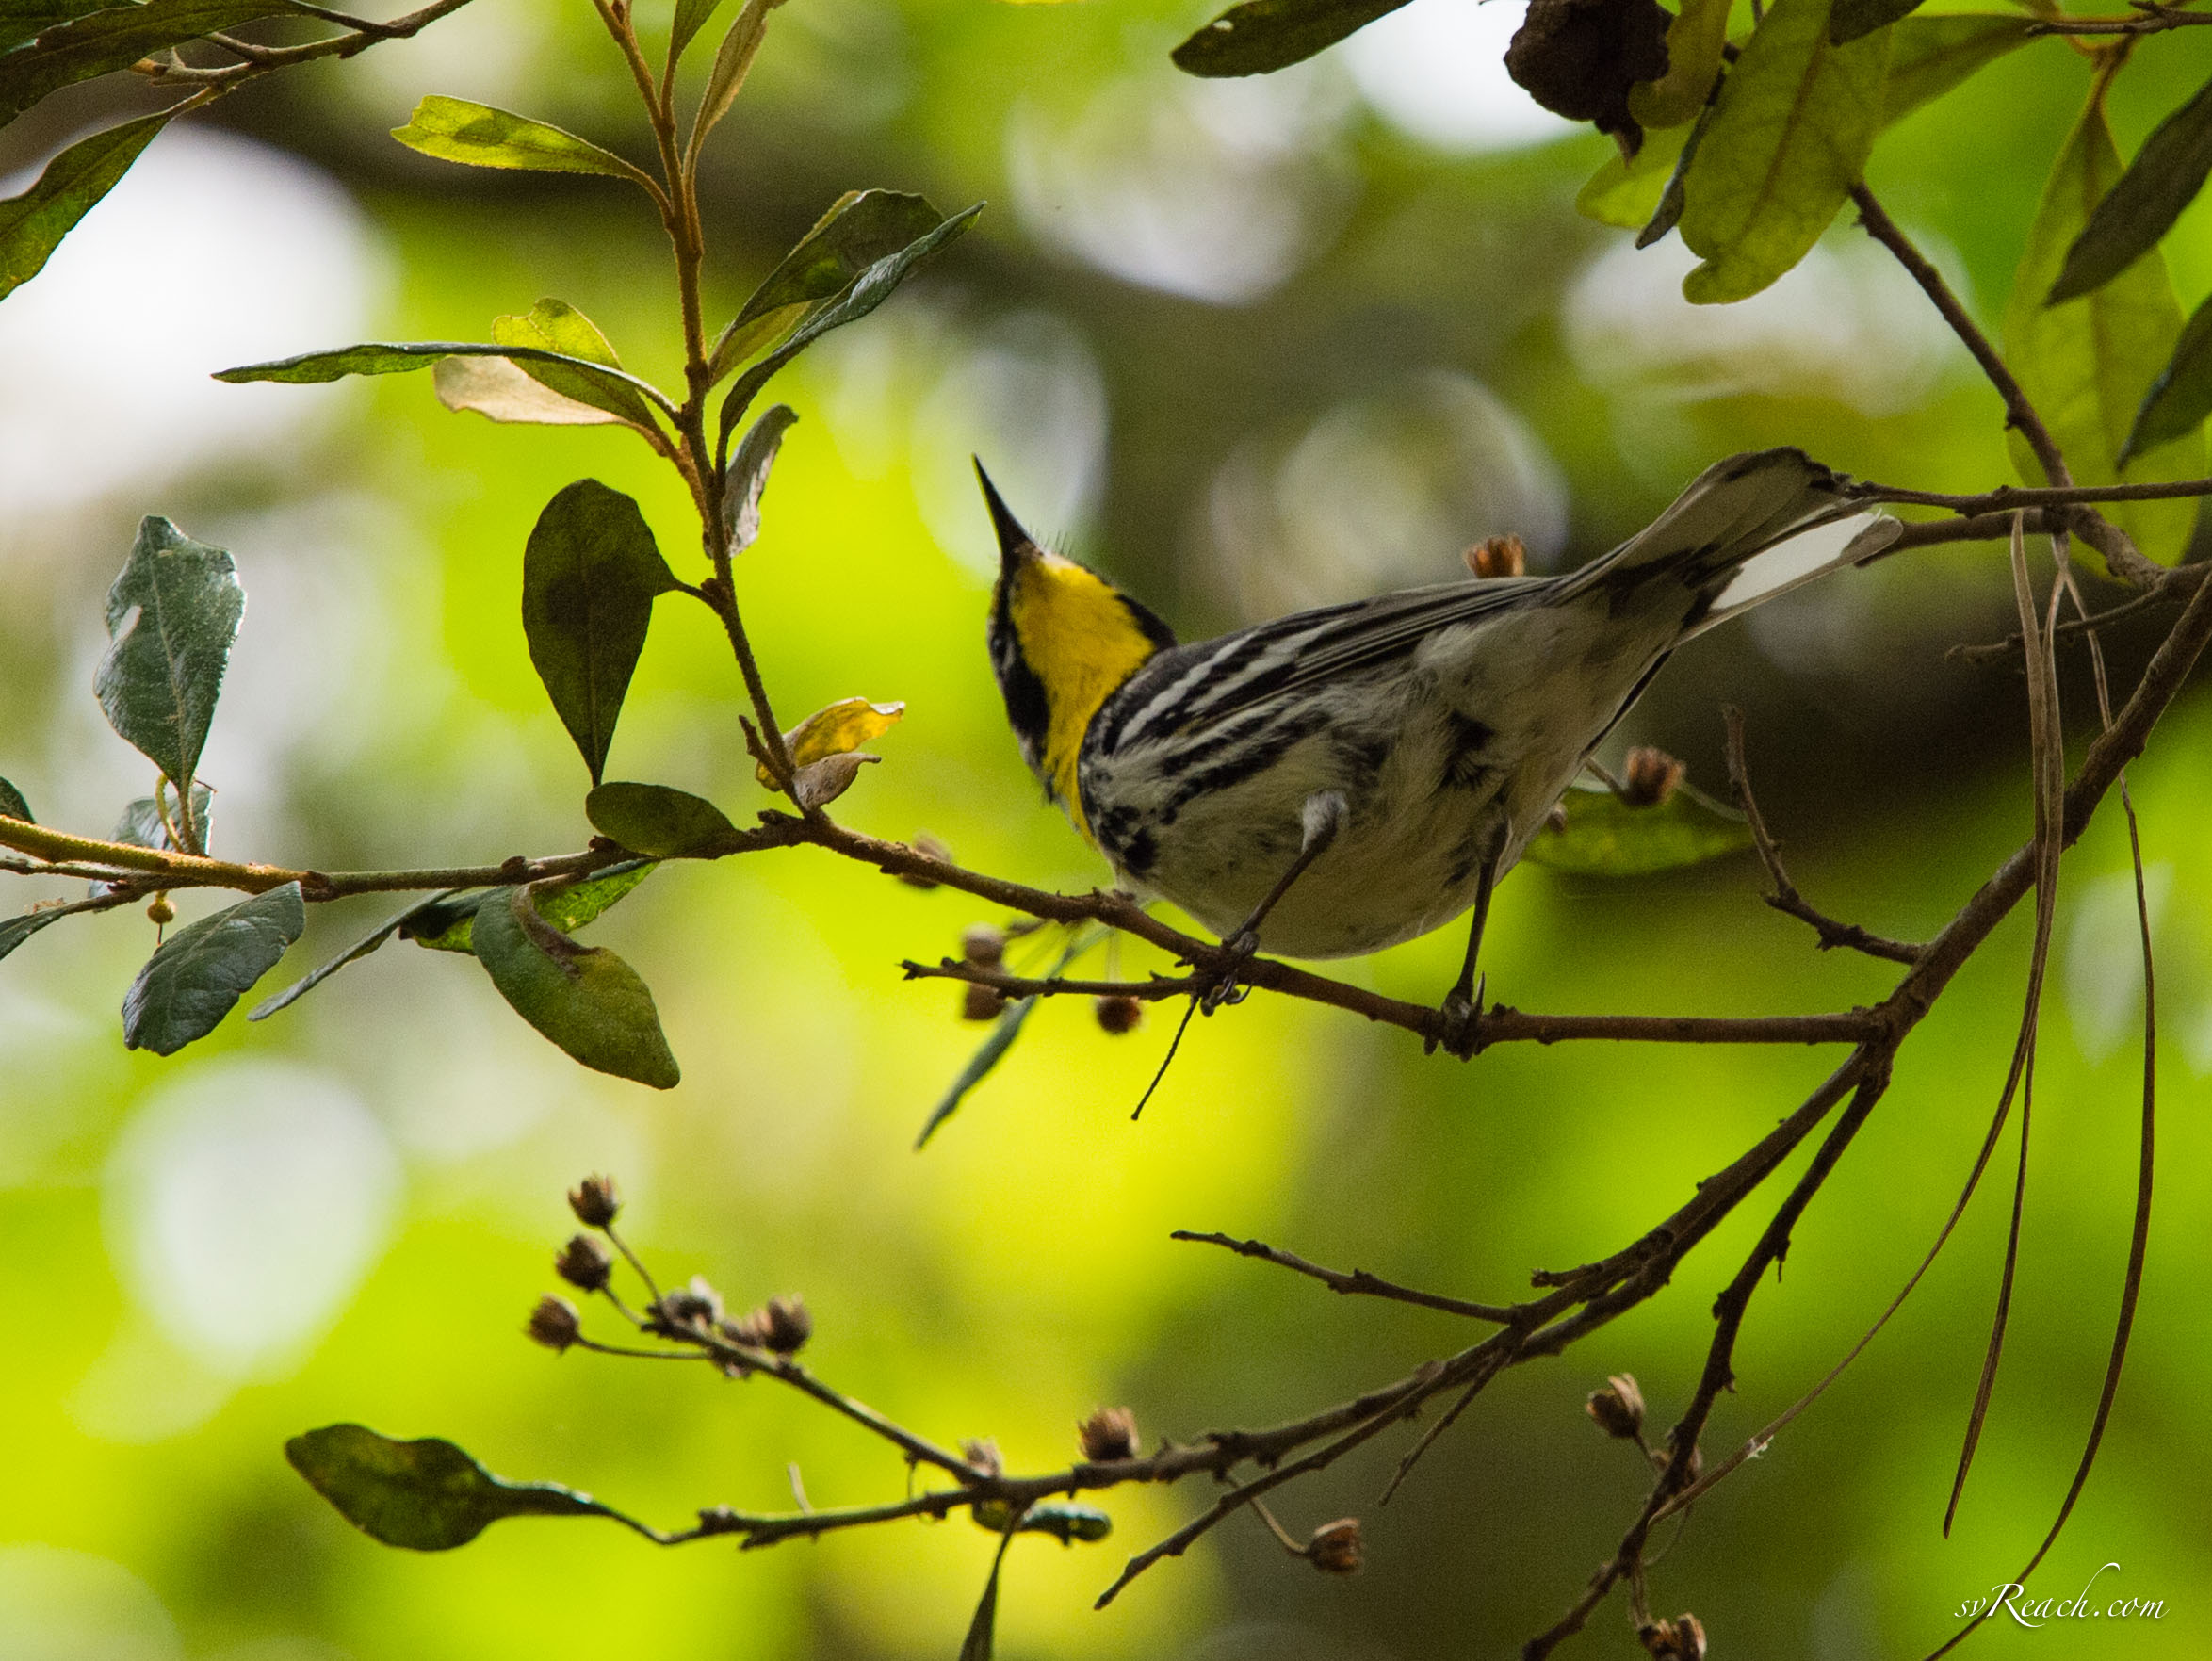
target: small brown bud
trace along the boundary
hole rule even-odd
[[[1619,795],[1628,806],[1637,807],[1655,806],[1664,803],[1683,778],[1686,770],[1683,762],[1661,750],[1651,746],[1636,746],[1628,752],[1623,768]]]
[[[1124,1035],[1137,1029],[1144,1021],[1145,1008],[1142,1001],[1127,994],[1100,995],[1094,1001],[1094,1014],[1098,1026],[1110,1035]]]
[[[1618,1439],[1630,1439],[1640,1435],[1645,1416],[1645,1403],[1634,1376],[1624,1374],[1610,1376],[1606,1387],[1591,1393],[1586,1403],[1586,1412],[1608,1436]]]
[[[165,926],[173,921],[176,916],[175,908],[166,894],[157,894],[147,906],[146,915],[156,926]]]
[[[534,1342],[558,1353],[569,1347],[580,1336],[580,1316],[577,1309],[568,1299],[553,1295],[543,1295],[532,1311],[525,1329],[528,1336]]]
[[[1080,1445],[1086,1460],[1102,1463],[1127,1459],[1135,1456],[1138,1443],[1137,1427],[1132,1410],[1125,1407],[1101,1408],[1078,1425]]]
[[[1554,804],[1546,816],[1544,827],[1546,831],[1557,834],[1566,832],[1569,827],[1569,817],[1563,804]]]
[[[572,1237],[554,1261],[556,1271],[564,1280],[588,1293],[600,1291],[609,1284],[613,1260],[612,1252],[600,1241],[592,1235],[578,1234]]]
[[[813,1332],[813,1320],[802,1296],[794,1295],[771,1297],[760,1312],[764,1319],[765,1347],[780,1355],[792,1355],[805,1344]]]
[[[754,1348],[766,1350],[769,1346],[768,1315],[765,1307],[752,1311],[735,1320],[724,1320],[717,1324],[721,1334],[732,1342]]]
[[[951,850],[946,844],[927,832],[919,832],[912,839],[910,845],[916,852],[933,859],[948,864],[955,863]],[[897,880],[905,885],[919,889],[931,890],[940,886],[934,878],[917,873],[902,873]]]
[[[1686,1612],[1672,1620],[1660,1619],[1640,1629],[1638,1637],[1649,1653],[1658,1661],[1704,1661],[1707,1650],[1707,1641],[1701,1623],[1694,1614]]]
[[[971,1465],[992,1477],[1002,1475],[1004,1468],[1002,1455],[994,1438],[964,1439],[961,1444],[962,1457]]]
[[[1526,568],[1525,546],[1517,535],[1507,533],[1490,537],[1466,549],[1462,558],[1477,578],[1523,576]]]
[[[1006,1005],[1005,996],[991,986],[969,983],[964,988],[960,1017],[965,1020],[977,1022],[994,1020],[1002,1013]]]
[[[1360,1521],[1356,1518],[1345,1518],[1320,1526],[1312,1534],[1306,1549],[1306,1556],[1321,1572],[1342,1575],[1358,1572],[1363,1564],[1363,1544]]]
[[[1001,963],[1007,936],[1001,928],[988,923],[977,923],[968,928],[962,936],[962,953],[967,963],[984,968],[996,968]]]
[[[583,1180],[579,1186],[569,1193],[568,1201],[578,1221],[591,1228],[602,1229],[612,1223],[619,1212],[621,1201],[616,1182],[610,1175],[593,1175]]]
[[[724,1309],[719,1293],[701,1277],[694,1276],[686,1286],[663,1294],[655,1310],[662,1320],[672,1325],[697,1325],[712,1327],[722,1319]]]

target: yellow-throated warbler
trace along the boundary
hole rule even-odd
[[[1133,889],[1169,899],[1244,951],[1324,958],[1369,953],[1431,931],[1474,906],[1465,969],[1444,1004],[1447,1040],[1456,1049],[1472,1010],[1475,962],[1493,881],[1512,866],[1591,755],[1678,644],[1742,610],[1886,546],[1900,527],[1848,497],[1846,480],[1791,448],[1741,454],[1708,468],[1649,529],[1573,573],[1443,583],[1299,613],[1204,642],[1179,645],[1159,617],[1089,570],[1037,545],[982,476],[1003,555],[988,631],[994,665],[1024,757],[1077,827]]]

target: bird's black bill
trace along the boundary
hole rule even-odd
[[[974,462],[978,478],[1000,546],[1002,560],[1010,565],[1021,550],[1034,546],[1033,540],[1013,514],[978,458]]]

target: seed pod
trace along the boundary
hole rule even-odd
[[[551,1294],[542,1296],[532,1311],[525,1329],[528,1336],[534,1342],[558,1353],[564,1351],[580,1337],[580,1316],[575,1306],[565,1298]]]
[[[1084,1457],[1089,1461],[1100,1463],[1128,1459],[1135,1456],[1138,1444],[1137,1428],[1132,1410],[1126,1407],[1101,1408],[1078,1425],[1080,1445]]]
[[[1526,550],[1521,539],[1510,532],[1488,538],[1467,548],[1462,556],[1470,570],[1478,578],[1524,576],[1526,568]]]
[[[1143,1001],[1126,994],[1101,995],[1094,1000],[1094,1014],[1098,1026],[1110,1035],[1124,1035],[1137,1029],[1143,1022],[1145,1011]]]
[[[1626,1440],[1637,1437],[1642,1429],[1645,1414],[1645,1403],[1634,1376],[1624,1374],[1610,1376],[1606,1387],[1591,1393],[1586,1403],[1586,1412],[1610,1437]]]
[[[983,968],[996,968],[1002,962],[1006,937],[1003,930],[989,923],[978,923],[967,928],[962,936],[963,958],[968,963]]]
[[[616,1182],[610,1176],[595,1175],[585,1178],[577,1188],[569,1192],[568,1201],[576,1217],[589,1228],[603,1229],[612,1223],[619,1212],[621,1203]]]
[[[701,1277],[694,1276],[686,1286],[662,1294],[655,1311],[666,1322],[672,1325],[694,1324],[712,1327],[722,1319],[724,1308],[718,1292]]]
[[[767,1348],[779,1355],[790,1355],[802,1348],[813,1332],[813,1321],[802,1296],[794,1295],[770,1297],[762,1311]]]
[[[1363,1543],[1360,1521],[1356,1518],[1346,1518],[1322,1525],[1314,1531],[1307,1546],[1305,1555],[1317,1570],[1325,1573],[1343,1575],[1358,1572],[1363,1564]]]
[[[1665,802],[1683,778],[1686,770],[1684,763],[1662,750],[1650,746],[1636,746],[1626,755],[1619,795],[1628,806],[1637,807],[1656,806]]]
[[[964,986],[960,1018],[969,1021],[989,1021],[998,1018],[1006,1006],[1006,998],[995,988],[971,982]]]
[[[563,1279],[588,1293],[598,1292],[610,1283],[613,1255],[603,1243],[594,1236],[580,1233],[572,1237],[554,1261],[556,1271]]]
[[[146,915],[156,926],[165,926],[173,921],[176,916],[175,909],[166,893],[156,894],[147,906]]]

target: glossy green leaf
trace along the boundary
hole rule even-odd
[[[1661,79],[1634,86],[1627,96],[1630,112],[1649,134],[1688,124],[1705,108],[1721,68],[1732,0],[1683,0],[1667,33],[1667,70]],[[1679,141],[1671,154],[1680,154]]]
[[[1399,8],[1407,0],[1244,0],[1185,40],[1171,54],[1173,63],[1190,74],[1211,77],[1240,76],[1269,73],[1310,57],[1372,22]]]
[[[406,124],[392,131],[392,137],[414,150],[441,159],[479,167],[599,175],[637,180],[643,176],[637,168],[604,149],[561,128],[489,106],[435,94],[422,97]]]
[[[65,86],[124,69],[152,53],[267,16],[295,12],[289,0],[146,0],[142,5],[111,7],[86,12],[41,30],[31,42],[0,56],[0,126]]]
[[[710,354],[713,377],[718,381],[751,353],[742,348],[766,344],[763,334],[781,331],[765,328],[780,316],[789,316],[784,327],[797,320],[790,308],[830,299],[845,289],[867,267],[909,246],[943,222],[943,217],[921,196],[884,190],[848,192],[838,200],[757,287],[717,341]]]
[[[38,932],[72,913],[62,906],[54,906],[0,920],[0,958],[4,958]]]
[[[2103,286],[2155,247],[2197,195],[2212,171],[2212,81],[2153,130],[2118,182],[2100,199],[2071,248],[2045,303],[2057,304]]]
[[[294,1002],[345,967],[373,953],[399,933],[406,924],[453,898],[457,890],[448,890],[411,904],[347,950],[253,1008],[246,1018],[251,1021],[261,1021]]]
[[[737,846],[740,834],[728,818],[710,802],[672,788],[644,783],[612,782],[597,786],[586,798],[586,814],[595,830],[636,853],[653,857],[717,857]]]
[[[815,309],[783,344],[746,369],[734,383],[721,408],[720,436],[724,442],[765,383],[817,337],[868,315],[883,303],[915,269],[963,232],[984,209],[980,203],[946,220],[916,242],[868,266],[841,294]]]
[[[250,987],[268,971],[303,931],[305,919],[301,886],[295,881],[238,904],[177,931],[156,950],[124,998],[122,1013],[125,1046],[168,1056],[214,1030]]]
[[[654,597],[677,586],[634,499],[592,480],[583,480],[560,491],[542,513],[529,539],[524,561],[522,614],[530,658],[557,712],[582,754],[594,785],[599,782],[627,686],[647,635]]]
[[[620,371],[620,360],[604,334],[584,315],[563,301],[549,298],[541,300],[527,316],[502,316],[493,320],[493,340],[501,346],[531,348],[551,355],[558,363],[524,359],[516,365],[531,379],[566,399],[600,409],[637,427],[652,429],[652,411],[634,386],[568,366],[578,362]]]
[[[35,277],[65,236],[116,184],[166,124],[173,111],[164,111],[92,134],[56,155],[28,189],[0,203],[0,299]]]
[[[356,1424],[339,1424],[306,1432],[285,1442],[285,1457],[294,1469],[348,1521],[383,1544],[419,1551],[449,1550],[467,1543],[494,1522],[515,1516],[619,1515],[582,1493],[550,1483],[513,1483],[495,1475],[457,1445],[438,1438],[396,1441]]]
[[[580,947],[536,914],[524,889],[509,888],[487,894],[475,914],[473,950],[504,998],[529,1024],[584,1067],[661,1089],[673,1088],[681,1073],[664,1037],[650,989],[626,963],[609,950]]]
[[[662,397],[649,383],[616,367],[529,346],[450,342],[367,343],[227,369],[213,377],[227,383],[323,383],[354,375],[368,376],[418,371],[455,356],[505,358],[519,364],[558,366],[609,389],[628,388],[661,408]]]
[[[35,822],[34,817],[25,798],[19,789],[4,777],[0,777],[0,817],[7,817],[28,822]]]
[[[783,0],[746,0],[717,50],[693,123],[688,148],[695,155],[708,134],[727,113],[740,90],[764,38],[768,14]]]
[[[1649,131],[1633,162],[1616,153],[1586,183],[1576,197],[1575,206],[1585,217],[1623,229],[1641,230],[1653,219],[1693,126],[1683,125]]]
[[[163,517],[142,519],[129,560],[106,596],[106,620],[112,641],[95,676],[95,693],[113,728],[150,759],[180,789],[188,784],[199,761],[246,600],[228,551],[192,541]]]
[[[770,472],[786,432],[799,418],[788,405],[773,405],[745,432],[730,461],[724,477],[723,513],[732,556],[741,553],[756,540],[760,525],[760,504]]]
[[[1845,45],[1906,18],[1922,5],[1924,0],[1834,0],[1829,25],[1829,39],[1833,45]]]
[[[557,887],[541,887],[537,896],[538,916],[565,934],[584,927],[632,891],[655,868],[655,861],[641,859],[610,865],[591,878]],[[426,948],[473,954],[473,919],[487,894],[505,890],[475,889],[428,901],[400,925],[399,936]]]
[[[672,24],[671,59],[679,58],[691,41],[718,9],[722,0],[677,0]]]
[[[1606,786],[1570,788],[1560,803],[1566,818],[1566,828],[1539,830],[1521,855],[1521,861],[1577,875],[1638,876],[1699,863],[1752,846],[1751,834],[1743,818],[1688,787],[1679,785],[1656,806],[1631,806]]]
[[[2004,355],[2054,437],[2078,486],[2177,480],[2204,474],[2204,441],[2193,429],[2120,462],[2139,411],[2180,344],[2184,319],[2161,254],[2155,250],[2090,294],[2056,306],[2043,304],[2069,249],[2123,171],[2106,115],[2100,83],[2057,157],[2031,226],[2004,320]],[[2105,509],[2149,558],[2170,564],[2182,557],[2193,533],[2198,503],[2183,500],[2111,503]],[[2009,434],[2015,464],[2024,481],[2041,485],[2046,480],[2024,439]]]
[[[1906,18],[1891,27],[1892,46],[1882,121],[1885,127],[1960,85],[1982,68],[2037,38],[2028,20],[2010,14],[1964,13]]]
[[[56,26],[98,10],[118,8],[117,0],[0,0],[0,52],[11,49]]]
[[[1847,198],[1869,155],[1879,123],[1891,36],[1881,31],[1839,48],[1828,41],[1829,0],[1775,0],[1727,77],[1684,182],[1684,206],[1679,225],[1684,242],[1705,261],[1683,281],[1683,296],[1696,303],[1724,303],[1744,299],[1768,286],[1808,252]]]

